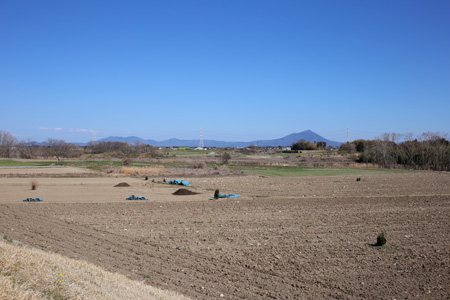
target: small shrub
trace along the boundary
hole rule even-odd
[[[231,156],[228,152],[224,152],[221,157],[222,163],[223,164],[227,164],[231,158]]]
[[[37,188],[37,181],[33,180],[31,183],[31,188],[32,190],[36,190]]]
[[[214,193],[214,199],[217,199],[215,200],[219,199],[219,195],[220,195],[219,189],[216,189]]]
[[[203,169],[205,167],[205,163],[203,162],[195,162],[191,164],[191,168],[198,169]]]
[[[357,182],[361,181],[361,179],[362,178],[358,177],[356,179]]]
[[[377,237],[377,242],[372,246],[381,246],[385,245],[387,241],[385,236],[384,232],[381,232]]]
[[[129,164],[133,161],[129,158],[125,158],[123,160],[122,159],[123,165],[131,165]]]

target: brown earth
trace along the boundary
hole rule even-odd
[[[405,174],[363,176],[361,182],[356,182],[354,176],[283,178],[264,178],[256,176],[213,178],[186,178],[193,185],[192,190],[203,194],[181,197],[172,196],[177,187],[150,182],[135,178],[126,178],[131,187],[116,189],[111,186],[120,182],[118,178],[38,178],[38,191],[32,191],[30,178],[0,178],[0,233],[34,247],[89,261],[112,271],[118,272],[160,288],[173,290],[197,299],[449,299],[450,292],[450,174],[434,172],[412,172]],[[243,198],[208,201],[216,187],[223,193],[240,193]],[[370,246],[382,230],[387,235],[387,245],[380,248]],[[123,199],[130,194],[146,195],[151,200],[143,202],[128,202]],[[26,197],[44,197],[43,203],[20,203]]]
[[[122,182],[116,185],[113,186],[115,187],[129,187],[130,185],[129,184],[125,182]]]
[[[176,195],[180,195],[184,196],[189,195],[193,195],[200,194],[195,192],[194,192],[187,189],[182,188],[180,189],[179,189],[175,192],[171,194]]]

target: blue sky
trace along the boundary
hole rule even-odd
[[[338,1],[299,1],[232,0],[178,1],[99,1],[95,0],[49,1],[4,0],[0,2],[0,130],[12,133],[19,139],[45,140],[49,138],[61,138],[71,142],[84,142],[109,136],[135,136],[158,140],[170,138],[198,139],[202,127],[204,139],[243,141],[278,138],[288,134],[309,129],[331,140],[345,141],[348,126],[351,140],[362,138],[374,138],[386,132],[421,134],[425,132],[450,133],[450,1]]]

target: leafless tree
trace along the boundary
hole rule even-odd
[[[412,134],[408,134],[404,135],[403,142],[399,143],[401,135],[397,134],[385,134],[373,141],[366,143],[364,153],[360,153],[360,161],[374,163],[386,168],[390,168],[397,167],[401,165],[408,168],[419,169],[445,171],[450,171],[450,142],[447,135],[443,134],[426,132],[414,140]]]
[[[50,156],[54,157],[58,160],[58,164],[62,164],[64,158],[68,157],[70,156],[70,152],[73,148],[71,144],[67,143],[63,140],[53,139],[49,138],[44,144],[47,155]]]
[[[4,131],[0,131],[0,157],[4,157],[8,158],[11,157],[13,148],[17,145],[18,141],[17,140],[14,136],[9,133]]]
[[[40,146],[35,142],[31,141],[31,139],[27,139],[29,140],[23,140],[18,143],[17,146],[18,151],[21,158],[29,159],[34,158],[38,155],[39,148]]]

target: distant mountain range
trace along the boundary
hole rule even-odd
[[[325,138],[310,130],[306,130],[298,133],[293,133],[279,139],[267,140],[260,140],[245,142],[231,142],[211,140],[204,140],[204,147],[228,147],[232,148],[239,147],[246,147],[251,145],[262,146],[290,146],[294,143],[302,139],[313,142],[326,142],[327,146],[341,146],[341,142],[332,141]],[[139,142],[160,147],[170,147],[174,146],[185,147],[199,147],[199,140],[183,140],[174,138],[161,141],[140,138],[135,136],[122,137],[111,136],[98,141],[105,142],[111,142],[111,141],[132,143]]]

